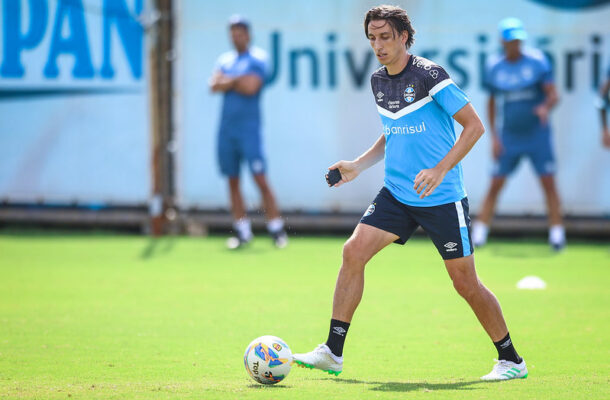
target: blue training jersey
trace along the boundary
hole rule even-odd
[[[389,75],[385,67],[378,69],[371,77],[372,90],[382,122],[386,142],[385,147],[385,186],[398,201],[411,206],[434,206],[458,201],[465,197],[466,193],[463,182],[462,168],[460,162],[448,172],[442,182],[431,195],[421,199],[413,187],[416,175],[423,169],[433,168],[449,152],[456,142],[456,135],[452,116],[469,102],[464,92],[457,87],[443,68],[427,59],[412,54],[406,67],[398,75]]]
[[[261,91],[251,96],[247,96],[234,91],[229,91],[224,94],[222,107],[221,122],[221,129],[225,130],[228,129],[237,133],[242,132],[247,128],[258,129],[260,122],[260,97]],[[243,76],[253,74],[259,76],[264,82],[267,74],[267,55],[263,50],[256,48],[251,48],[245,52],[240,54],[235,51],[228,52],[221,55],[218,60],[216,69],[231,77]]]
[[[552,68],[545,55],[540,50],[529,48],[523,48],[521,58],[515,61],[509,61],[503,54],[490,60],[486,70],[486,86],[490,92],[499,102],[500,113],[498,120],[498,125],[503,135],[508,135],[512,137],[528,137],[542,130],[548,129],[548,124],[543,125],[533,110],[545,100],[544,85],[553,82]]]

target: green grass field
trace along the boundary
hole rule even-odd
[[[528,363],[529,379],[497,383],[482,383],[477,378],[490,371],[496,351],[465,302],[455,293],[436,250],[427,239],[415,239],[404,246],[391,245],[368,264],[364,297],[354,319],[346,342],[344,371],[337,379],[322,372],[293,367],[286,380],[275,386],[259,386],[245,373],[242,357],[247,344],[256,337],[270,333],[284,339],[295,352],[308,351],[326,339],[333,291],[344,238],[295,237],[287,249],[275,250],[265,236],[256,239],[251,248],[233,253],[224,249],[224,237],[150,239],[138,236],[0,234],[0,398],[49,399],[393,399],[610,399],[610,245],[572,242],[562,254],[553,254],[542,241],[498,241],[476,252],[478,270],[482,280],[496,293],[503,307],[515,345]],[[526,275],[539,275],[549,286],[544,291],[517,291],[515,283]]]

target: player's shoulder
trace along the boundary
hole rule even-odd
[[[269,57],[266,51],[258,47],[257,47],[252,46],[249,50],[250,58],[255,62],[263,64],[267,64],[268,62]]]
[[[525,46],[522,49],[522,53],[524,57],[534,60],[539,61],[546,60],[545,54],[539,49],[533,47]]]
[[[381,66],[373,72],[371,76],[371,80],[373,80],[377,78],[384,78],[388,77],[388,75],[387,70],[385,66]]]
[[[224,53],[223,53],[219,56],[217,60],[217,64],[221,66],[233,63],[237,56],[237,52],[235,51],[228,51]]]
[[[489,56],[486,62],[486,69],[489,71],[499,68],[506,62],[506,58],[504,54],[502,53],[497,53]]]
[[[549,62],[547,56],[541,50],[531,47],[524,47],[522,50],[522,54],[525,59],[533,63],[546,66]]]
[[[423,80],[428,88],[432,88],[437,84],[451,78],[443,67],[437,63],[424,57],[413,55],[409,61],[412,65],[411,72],[416,75],[422,80]]]

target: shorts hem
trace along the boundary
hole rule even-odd
[[[395,232],[387,228],[360,220],[359,224],[364,224],[370,226],[371,226],[384,231],[398,236],[398,239],[397,239],[393,242],[401,245],[404,245],[407,241],[409,239],[405,239],[397,232]]]
[[[439,254],[443,260],[448,260],[461,258],[470,256],[474,254],[474,251],[471,252],[471,253],[467,255],[463,255],[463,253],[449,254],[444,255],[440,254]]]

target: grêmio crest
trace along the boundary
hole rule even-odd
[[[404,100],[408,103],[412,103],[415,99],[415,89],[413,85],[408,85],[404,92]]]

